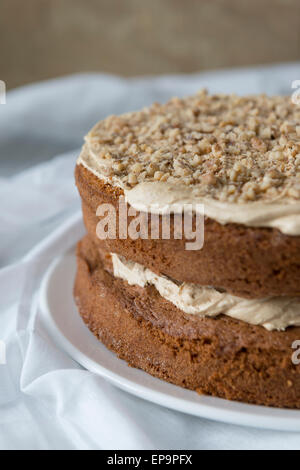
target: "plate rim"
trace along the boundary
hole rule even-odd
[[[164,385],[181,391],[181,394],[187,393],[187,398],[177,397],[165,391],[153,389],[122,376],[96,361],[78,348],[61,329],[55,319],[49,301],[49,288],[59,268],[64,267],[67,258],[71,252],[75,262],[75,252],[74,247],[52,261],[42,278],[39,295],[39,305],[47,330],[55,344],[61,348],[76,362],[89,371],[102,377],[118,388],[137,397],[175,411],[217,422],[260,429],[267,429],[277,431],[300,432],[300,410],[293,410],[254,405],[201,395],[202,400],[207,400],[207,403],[194,403],[188,399],[188,394],[196,394],[196,392],[187,390],[154,377],[142,370],[134,368],[139,374],[147,374],[148,380],[159,381]],[[106,351],[114,356],[116,361],[124,362],[124,367],[128,367],[127,363],[118,358],[115,354],[107,349],[100,341],[99,343]],[[87,327],[82,321],[82,328],[88,329]],[[217,416],[220,412],[221,416]]]

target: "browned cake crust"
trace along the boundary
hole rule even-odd
[[[224,226],[213,220],[206,218],[205,223],[205,241],[203,249],[198,251],[186,251],[185,246],[186,240],[138,240],[134,241],[129,238],[125,240],[105,240],[104,245],[106,250],[120,254],[147,267],[158,274],[163,274],[182,282],[187,282],[224,289],[234,295],[247,298],[259,298],[282,295],[295,296],[300,295],[300,236],[295,237],[284,235],[278,229],[256,228],[251,228],[236,224],[229,224]],[[118,197],[122,195],[122,191],[106,184],[81,165],[76,166],[76,181],[82,200],[84,220],[89,233],[96,243],[103,244],[96,236],[96,228],[99,218],[95,216],[97,208],[100,204],[109,203],[114,205],[118,210]]]
[[[109,272],[109,264],[104,262],[97,248],[90,238],[86,237],[78,244],[78,269],[75,286],[75,297],[81,316],[92,332],[110,349],[132,366],[140,368],[157,377],[178,385],[201,393],[239,401],[277,407],[300,408],[300,367],[293,365],[291,358],[293,351],[291,346],[294,341],[300,338],[300,328],[291,328],[284,332],[269,332],[262,327],[249,325],[222,315],[215,319],[186,315],[160,296],[154,288],[142,288],[129,285],[125,282],[112,276]]]

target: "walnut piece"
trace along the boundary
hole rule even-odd
[[[293,103],[289,97],[269,97],[265,95],[240,97],[235,95],[210,95],[204,90],[194,96],[182,99],[174,98],[163,105],[157,103],[140,111],[117,116],[111,116],[97,124],[87,137],[87,150],[106,163],[105,167],[111,178],[118,178],[124,187],[130,188],[144,181],[163,181],[171,183],[197,186],[199,194],[223,201],[238,202],[268,201],[280,199],[299,200],[300,168],[300,107]]]

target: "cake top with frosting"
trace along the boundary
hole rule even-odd
[[[284,199],[300,200],[300,107],[293,103],[290,97],[269,97],[265,95],[252,96],[222,95],[210,95],[204,90],[193,96],[181,99],[175,97],[165,104],[155,104],[138,112],[129,113],[119,116],[111,116],[97,124],[87,136],[84,151],[85,155],[109,181],[117,181],[119,186],[128,189],[135,187],[138,183],[159,181],[174,184],[192,185],[203,196],[208,196],[216,200],[232,202],[269,201]]]

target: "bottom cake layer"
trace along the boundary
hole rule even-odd
[[[300,328],[290,328],[284,332],[269,332],[262,327],[255,326],[221,315],[216,318],[203,318],[183,313],[172,304],[160,296],[154,287],[143,288],[129,285],[120,279],[116,279],[109,271],[109,263],[90,239],[86,237],[79,243],[77,252],[78,266],[74,292],[79,311],[83,319],[92,332],[110,349],[132,366],[142,369],[156,377],[200,393],[238,401],[277,407],[300,408],[300,367],[292,363],[293,350],[292,345],[295,340],[300,340]]]

